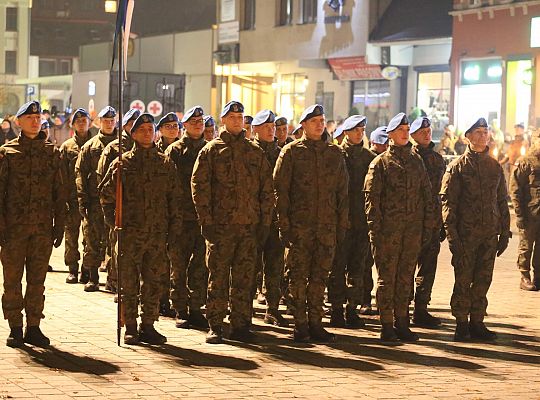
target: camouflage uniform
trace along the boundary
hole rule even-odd
[[[421,309],[426,310],[431,299],[431,295],[436,273],[438,255],[440,250],[440,243],[442,224],[442,219],[441,202],[439,194],[442,180],[446,166],[443,157],[438,153],[434,151],[434,143],[432,143],[426,148],[417,145],[413,146],[413,151],[422,158],[430,181],[434,218],[434,225],[431,236],[431,242],[422,248],[418,257],[418,269],[415,280],[416,284],[416,289],[414,294],[415,310]]]
[[[430,182],[421,158],[412,151],[412,144],[400,147],[391,144],[387,151],[376,157],[370,165],[365,181],[366,209],[369,234],[378,275],[378,285],[376,295],[381,324],[392,324],[393,320],[408,318],[409,297],[412,290],[414,272],[422,244],[430,235],[433,228],[433,209]]]
[[[82,218],[78,207],[75,168],[76,161],[81,148],[88,139],[89,139],[89,132],[86,138],[81,137],[76,134],[61,145],[60,150],[61,164],[63,169],[63,173],[66,178],[67,190],[67,212],[65,230],[65,248],[64,259],[65,265],[69,266],[73,271],[75,275],[78,273],[78,261],[80,260],[79,245],[79,239],[80,227]]]
[[[518,249],[518,257],[517,264],[520,271],[528,275],[530,280],[531,260],[534,273],[534,284],[537,288],[540,281],[540,250],[537,245],[540,241],[540,143],[534,143],[525,156],[519,160],[511,176],[510,185],[510,194],[514,207],[520,238]]]
[[[206,143],[204,136],[197,140],[185,135],[168,147],[165,153],[168,159],[176,165],[181,191],[180,205],[182,209],[183,223],[180,241],[176,247],[170,248],[169,254],[171,261],[171,285],[170,296],[173,307],[178,313],[187,312],[189,304],[189,310],[199,310],[205,304],[208,281],[207,271],[205,263],[205,256],[206,246],[197,221],[197,216],[191,193],[191,178],[195,162],[200,151]]]
[[[121,271],[121,289],[123,305],[123,315],[126,326],[135,323],[138,315],[138,295],[141,294],[141,319],[143,324],[151,324],[159,318],[159,300],[163,275],[167,273],[167,242],[175,243],[181,228],[181,213],[178,207],[177,177],[175,165],[167,160],[155,147],[144,149],[135,144],[134,149],[124,154],[122,160],[123,214],[122,248],[118,260],[118,266]],[[101,202],[107,224],[113,227],[115,219],[116,187],[116,170],[119,162],[115,160],[111,165],[101,185]]]
[[[365,196],[363,190],[364,181],[371,161],[375,158],[375,154],[363,146],[363,142],[356,145],[351,143],[346,138],[341,145],[349,177],[349,217],[350,227],[347,232],[345,240],[337,244],[336,255],[330,276],[328,291],[329,300],[333,308],[340,309],[346,301],[350,309],[354,310],[358,304],[362,304],[364,276],[370,248],[365,209]]]
[[[83,218],[83,232],[84,246],[82,267],[97,275],[97,270],[101,263],[105,257],[106,235],[108,234],[105,228],[103,217],[103,213],[100,206],[98,190],[99,179],[97,173],[98,162],[104,149],[116,136],[114,133],[110,135],[105,135],[100,131],[96,136],[92,138],[83,145],[80,152],[75,166],[78,203],[79,209],[82,215],[86,213],[87,218]]]
[[[1,246],[0,259],[3,267],[4,287],[2,302],[4,318],[8,320],[10,327],[22,327],[23,323],[22,309],[25,309],[28,326],[38,326],[43,317],[44,301],[44,284],[54,239],[60,237],[63,232],[65,224],[67,189],[60,162],[60,152],[51,144],[45,142],[45,132],[40,132],[36,139],[29,139],[23,133],[0,148],[0,232],[5,234],[5,242]],[[23,298],[21,280],[26,269],[26,292]]]
[[[263,275],[263,293],[264,293],[268,310],[277,311],[279,307],[279,302],[281,298],[281,292],[280,285],[283,278],[284,266],[284,247],[280,240],[277,219],[277,214],[274,209],[273,218],[268,237],[264,243],[258,245],[257,266],[257,271],[262,271]],[[277,139],[272,142],[264,142],[256,138],[252,141],[263,149],[272,169],[274,168],[280,153],[281,149],[277,144]]]
[[[494,263],[498,245],[497,235],[506,235],[510,238],[510,218],[507,200],[507,192],[503,171],[499,163],[490,156],[487,148],[483,153],[473,152],[469,146],[465,153],[449,165],[443,178],[441,191],[443,220],[450,249],[453,255],[452,260],[455,276],[455,282],[451,302],[452,313],[458,323],[467,321],[469,314],[471,322],[482,322],[486,313],[487,305],[487,294],[492,278]]]
[[[199,222],[203,230],[207,246],[206,260],[209,273],[207,307],[207,317],[210,327],[213,331],[221,329],[223,319],[226,315],[229,296],[229,277],[231,277],[230,318],[231,330],[241,331],[249,328],[251,321],[251,282],[256,262],[257,250],[256,236],[259,226],[270,226],[272,217],[273,194],[270,167],[262,149],[245,138],[244,132],[234,136],[225,130],[201,150],[195,164],[192,179],[192,195]]]
[[[156,146],[159,152],[160,151],[161,153],[165,153],[166,149],[172,144],[178,141],[179,139],[180,138],[175,138],[172,142],[168,143],[168,139],[166,139],[162,137],[160,137],[156,142]]]
[[[286,260],[289,270],[289,297],[294,310],[295,330],[305,330],[309,320],[309,327],[315,329],[321,326],[321,321],[324,314],[323,309],[324,292],[334,257],[337,231],[341,235],[348,229],[348,176],[341,150],[336,146],[327,143],[323,140],[315,141],[303,137],[287,145],[282,149],[274,170],[274,182],[279,229],[282,236],[290,245]]]

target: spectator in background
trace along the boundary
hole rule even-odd
[[[329,135],[333,136],[333,134],[336,130],[337,129],[337,125],[335,120],[328,120],[326,125],[326,129]]]
[[[510,177],[515,169],[515,165],[518,159],[525,154],[529,146],[528,142],[524,136],[524,124],[519,123],[514,126],[514,138],[510,143],[507,149],[506,153],[499,162],[503,168],[504,174],[508,183],[510,181]]]
[[[454,145],[454,150],[456,154],[456,155],[460,155],[464,154],[468,144],[468,141],[464,134],[459,134],[461,135],[457,136],[457,140],[455,144]]]
[[[8,119],[7,115],[2,122],[1,124],[0,137],[0,145],[2,145],[13,139],[14,139],[18,136],[13,126],[13,123]]]
[[[452,147],[451,143],[451,139],[447,136],[443,136],[443,137],[440,144],[439,154],[443,155],[456,155],[456,153]]]

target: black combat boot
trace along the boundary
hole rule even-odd
[[[206,337],[205,341],[209,344],[218,344],[223,343],[223,334],[222,327],[220,326],[213,326],[215,327],[210,327],[210,329]]]
[[[186,311],[177,311],[176,316],[175,326],[178,328],[188,329],[189,328],[189,324],[188,319],[189,319],[188,312]]]
[[[134,322],[126,323],[124,337],[124,344],[129,345],[136,345],[140,343],[139,336],[137,329],[137,325],[136,321]]]
[[[98,268],[92,268],[89,272],[89,281],[85,284],[84,289],[85,292],[92,292],[99,291],[99,275]]]
[[[381,327],[380,340],[383,342],[397,342],[398,338],[395,331],[392,323],[381,323]]]
[[[365,324],[364,320],[359,317],[356,311],[356,307],[354,306],[347,306],[345,310],[345,323],[348,328],[361,328],[365,326]]]
[[[167,342],[167,338],[163,335],[156,331],[153,324],[147,324],[141,323],[139,327],[139,340],[142,342],[155,345],[159,345],[163,344]]]
[[[329,323],[331,327],[341,328],[345,327],[345,323],[344,312],[343,306],[332,306],[331,311],[330,317],[330,321]]]
[[[9,347],[16,348],[22,347],[24,343],[23,336],[23,328],[21,327],[11,327],[9,336],[8,337],[6,341],[6,345]]]
[[[159,315],[165,317],[169,317],[173,318],[176,317],[176,313],[173,309],[172,311],[168,298],[160,300],[160,304],[159,311]]]
[[[310,334],[309,329],[307,324],[303,324],[299,325],[295,325],[294,331],[293,334],[293,338],[295,342],[305,343],[309,342],[310,338]]]
[[[25,343],[31,344],[38,347],[48,347],[50,344],[50,340],[41,331],[39,326],[28,326],[23,339]]]
[[[203,314],[200,310],[191,310],[190,308],[188,319],[188,324],[197,328],[204,329],[208,329],[209,325],[207,320]]]
[[[88,283],[90,275],[89,269],[82,267],[80,272],[79,283],[84,284]]]
[[[78,270],[79,268],[77,263],[74,264],[70,265],[69,266],[69,273],[66,279],[66,283],[71,284],[77,283],[78,281]]]
[[[470,341],[471,337],[469,329],[469,325],[468,321],[457,321],[456,323],[456,327],[454,335],[454,341],[461,342],[465,342]]]
[[[537,291],[538,289],[535,284],[535,283],[531,281],[530,271],[521,271],[520,288],[521,290],[530,291]]]
[[[430,315],[426,308],[422,307],[418,308],[416,306],[413,315],[413,321],[416,326],[427,328],[434,328],[441,325],[441,320],[437,317]]]
[[[491,341],[497,338],[496,333],[488,329],[482,321],[470,321],[469,326],[470,335],[471,339],[484,340]]]
[[[267,324],[282,327],[288,327],[289,325],[287,321],[281,314],[278,309],[267,309],[267,310],[264,317],[264,322]]]
[[[321,342],[325,343],[334,342],[336,338],[334,334],[329,332],[323,327],[321,323],[315,324],[309,324],[309,334],[312,341]]]
[[[409,317],[400,317],[396,318],[395,325],[396,334],[399,339],[404,342],[414,342],[419,340],[418,335],[410,330],[409,325]]]
[[[229,339],[231,340],[243,342],[251,342],[255,341],[256,337],[256,335],[248,328],[250,327],[244,327],[240,328],[231,328],[229,335]]]

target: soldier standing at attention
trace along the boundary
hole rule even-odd
[[[287,144],[295,140],[288,136],[288,122],[286,117],[281,116],[281,117],[276,118],[275,123],[275,130],[276,128],[275,137],[277,138],[278,146],[282,148]]]
[[[182,127],[177,115],[173,112],[170,112],[158,121],[157,128],[161,136],[157,141],[156,144],[157,147],[160,152],[164,153],[168,146],[172,143],[179,140],[179,134]]]
[[[182,119],[185,131],[182,137],[167,148],[165,154],[176,166],[179,179],[180,206],[182,210],[183,222],[180,241],[175,248],[169,247],[169,256],[171,260],[170,291],[170,297],[173,307],[176,312],[176,328],[188,328],[192,326],[204,329],[208,328],[208,323],[200,309],[205,303],[208,284],[208,278],[205,260],[206,245],[197,221],[197,216],[191,194],[191,178],[195,162],[200,151],[206,144],[203,134],[204,129],[203,110],[199,105],[187,110]]]
[[[253,117],[249,115],[245,115],[244,118],[244,123],[245,137],[250,140],[252,140],[253,136],[252,129],[252,125]]]
[[[386,130],[390,141],[389,149],[375,158],[371,164],[365,181],[366,209],[369,231],[376,267],[379,275],[376,297],[382,327],[380,337],[382,341],[417,341],[419,336],[409,329],[409,320],[408,311],[409,299],[413,286],[415,268],[421,248],[430,241],[433,228],[433,210],[431,190],[428,176],[421,158],[412,151],[412,146],[409,140],[409,124],[405,113],[399,113],[390,121]]]
[[[516,216],[516,222],[520,235],[517,264],[521,274],[520,289],[527,291],[535,291],[540,290],[540,250],[538,246],[540,235],[540,207],[539,203],[540,185],[540,146],[538,133],[533,136],[532,145],[523,158],[518,161],[511,175],[510,186],[510,192]],[[533,278],[531,280],[531,260],[534,271]]]
[[[335,254],[336,242],[344,239],[348,226],[348,176],[342,152],[337,146],[326,143],[322,138],[325,127],[325,118],[322,105],[315,104],[305,109],[300,118],[300,122],[304,132],[302,138],[287,145],[282,149],[274,170],[274,183],[280,236],[283,244],[289,248],[286,262],[289,269],[289,295],[291,304],[294,308],[294,341],[305,342],[311,340],[326,342],[333,341],[336,337],[324,329],[322,324],[324,292]]]
[[[223,334],[222,325],[227,312],[230,279],[230,339],[245,341],[249,340],[254,336],[250,330],[252,305],[251,286],[257,255],[257,238],[267,234],[272,220],[273,198],[270,167],[262,149],[250,141],[245,137],[243,105],[235,100],[225,105],[221,113],[221,118],[224,128],[218,137],[207,144],[200,152],[194,167],[191,183],[193,199],[202,233],[206,240],[207,250],[206,259],[209,272],[207,307],[207,314],[210,330],[206,339],[206,343],[221,343]]]
[[[349,177],[349,217],[350,227],[344,240],[337,245],[336,254],[329,281],[328,294],[332,309],[330,321],[330,326],[358,328],[364,325],[363,320],[358,317],[356,310],[357,306],[363,303],[363,284],[366,265],[371,253],[368,232],[365,210],[365,196],[363,190],[364,181],[371,161],[375,158],[375,154],[363,146],[363,137],[367,121],[365,116],[353,115],[345,120],[338,131],[346,137],[341,145]],[[343,307],[346,302],[345,313]]]
[[[39,102],[33,100],[23,105],[16,114],[18,124],[22,130],[20,135],[0,148],[0,258],[3,268],[3,278],[4,292],[2,298],[3,317],[8,320],[10,331],[6,344],[11,347],[21,347],[24,342],[41,347],[47,347],[51,342],[40,330],[40,321],[43,317],[45,281],[49,260],[53,247],[59,247],[63,238],[65,222],[67,190],[60,162],[60,154],[53,144],[47,143],[45,134],[41,130],[41,108]],[[21,279],[26,271],[26,291],[23,298]],[[23,338],[23,307],[26,313],[26,331]]]
[[[208,115],[207,115],[203,117],[204,121],[204,139],[208,142],[215,138],[216,134],[216,129],[215,122],[212,116]]]
[[[415,325],[430,328],[435,327],[441,324],[441,320],[428,313],[427,308],[430,301],[437,267],[437,260],[440,249],[440,244],[445,238],[445,233],[442,223],[442,216],[441,203],[439,194],[442,180],[446,166],[443,157],[434,150],[435,144],[431,141],[432,137],[431,122],[427,117],[419,117],[411,123],[410,134],[414,141],[413,151],[422,158],[430,181],[434,216],[434,226],[431,235],[431,241],[422,248],[418,260],[418,268],[415,280],[416,284],[414,296],[414,308],[413,321]]]
[[[67,190],[67,214],[65,230],[65,249],[64,258],[65,264],[69,269],[69,274],[66,279],[66,283],[77,283],[79,267],[78,263],[80,259],[79,244],[79,237],[81,221],[82,218],[78,208],[75,168],[76,161],[81,148],[89,138],[90,117],[88,113],[85,109],[79,108],[72,114],[71,121],[71,125],[74,130],[74,136],[67,140],[61,145],[60,150],[61,164],[66,178]]]
[[[451,300],[452,315],[456,318],[456,329],[454,337],[455,341],[465,341],[470,339],[493,340],[497,335],[488,329],[483,322],[488,304],[487,295],[492,279],[495,257],[501,255],[507,247],[511,234],[506,185],[502,168],[497,161],[490,156],[488,147],[489,139],[488,125],[484,118],[480,118],[464,133],[470,143],[465,153],[449,165],[443,178],[441,193],[443,218],[454,269],[455,282]]]
[[[264,322],[271,325],[286,327],[288,324],[279,312],[279,302],[281,298],[281,294],[280,285],[283,278],[284,266],[284,247],[280,240],[277,222],[277,214],[273,208],[273,216],[268,237],[263,239],[258,245],[257,271],[261,271],[263,276],[263,290],[266,303],[266,310]],[[255,136],[253,142],[263,149],[272,169],[273,169],[279,156],[281,150],[277,143],[275,136],[276,126],[275,114],[269,110],[263,110],[256,114],[252,122],[253,132]]]
[[[177,246],[181,224],[181,212],[178,206],[177,172],[174,164],[166,159],[165,155],[159,152],[154,143],[155,135],[154,118],[149,114],[143,113],[137,118],[131,130],[131,134],[135,142],[133,149],[123,155],[122,162],[123,206],[123,247],[118,259],[118,266],[122,273],[121,290],[123,306],[123,318],[126,328],[124,339],[125,344],[138,344],[139,341],[151,344],[163,344],[168,339],[155,330],[154,323],[159,317],[159,299],[162,292],[163,275],[168,273],[167,245]],[[101,202],[107,225],[112,228],[115,222],[116,187],[118,160],[114,160],[101,185]],[[139,293],[141,306],[141,323],[137,332]]]
[[[98,186],[100,182],[97,172],[99,160],[105,147],[116,138],[116,110],[109,106],[105,106],[98,115],[100,119],[100,129],[98,134],[85,143],[81,149],[75,167],[79,211],[83,219],[83,231],[84,245],[82,267],[87,272],[89,279],[86,283],[82,278],[80,283],[85,283],[84,291],[89,292],[99,291],[99,274],[98,269],[104,259],[108,233],[105,227],[102,210],[99,201]]]

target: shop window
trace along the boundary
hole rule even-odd
[[[418,74],[418,78],[417,101],[416,105],[420,112],[424,112],[430,119],[432,123],[433,135],[434,140],[439,140],[444,131],[444,126],[449,123],[449,118],[448,114],[450,101],[450,72],[426,72]]]
[[[242,18],[242,30],[251,30],[255,29],[255,0],[243,0],[243,7],[241,8]]]
[[[367,124],[366,131],[370,132],[380,126],[387,124],[391,117],[390,112],[390,81],[386,80],[363,80],[353,82],[353,92],[352,107],[349,114],[359,114],[367,116]]]
[[[292,23],[293,7],[293,0],[277,0],[278,12],[278,16],[277,25],[280,26],[290,25]]]
[[[5,51],[5,73],[8,74],[17,74],[17,52],[15,51]]]
[[[18,26],[17,13],[18,9],[14,7],[6,7],[6,31],[16,32],[18,29],[17,24]]]
[[[280,114],[284,116],[289,120],[291,120],[297,123],[300,116],[306,106],[306,101],[305,97],[308,80],[306,75],[302,74],[285,74],[281,76],[280,89],[280,96],[279,100],[280,108]]]
[[[302,5],[302,23],[306,24],[309,23],[315,23],[317,19],[317,6],[318,0],[303,0]]]

